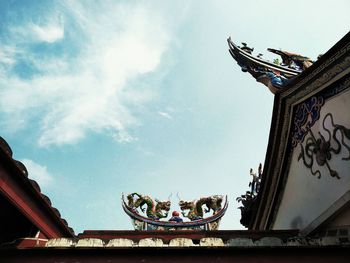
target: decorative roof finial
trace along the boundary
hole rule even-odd
[[[287,86],[292,78],[300,74],[304,70],[312,65],[313,61],[307,57],[285,51],[268,48],[270,49],[267,50],[280,56],[282,60],[280,63],[278,59],[276,59],[272,62],[262,59],[263,54],[259,53],[256,57],[252,55],[254,48],[248,47],[246,43],[242,42],[242,47],[235,45],[228,37],[229,52],[241,68],[243,72],[249,72],[257,81],[262,83],[269,88],[272,93],[276,93]]]

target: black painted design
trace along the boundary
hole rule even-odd
[[[301,151],[298,157],[298,162],[301,158],[305,166],[311,170],[312,175],[316,176],[321,179],[321,174],[320,170],[314,170],[313,168],[314,160],[320,166],[326,166],[331,176],[340,179],[338,172],[332,169],[329,162],[332,158],[332,154],[336,155],[340,153],[342,148],[343,147],[347,149],[348,155],[347,157],[343,157],[342,160],[349,161],[350,159],[350,147],[344,139],[350,140],[350,129],[338,124],[334,124],[333,117],[331,113],[327,113],[323,119],[322,126],[324,130],[328,135],[327,140],[319,131],[317,139],[310,127],[306,133],[310,135],[306,140],[305,147],[300,143],[301,147]],[[331,130],[326,127],[326,122],[329,122],[328,128],[331,126]],[[339,141],[339,135],[341,139]],[[331,146],[335,144],[335,147]]]

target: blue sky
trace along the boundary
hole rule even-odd
[[[138,192],[162,199],[178,192],[184,200],[212,194],[227,194],[230,202],[229,210],[222,221],[222,229],[243,229],[239,222],[240,214],[235,198],[246,191],[249,180],[249,170],[264,161],[272,112],[273,96],[265,87],[240,70],[229,54],[226,40],[230,35],[236,43],[245,41],[268,59],[276,58],[265,51],[268,47],[279,48],[314,58],[325,52],[348,32],[350,23],[350,1],[107,1],[4,1],[0,2],[0,132],[14,150],[14,157],[27,165],[30,177],[36,179],[45,193],[77,233],[87,229],[131,229],[129,218],[123,213],[120,203],[121,193]],[[175,210],[177,198],[172,198]]]

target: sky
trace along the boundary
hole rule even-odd
[[[276,48],[305,55],[314,60],[329,49],[350,30],[350,1],[301,1],[261,0],[251,1],[193,1],[53,1],[31,0],[24,1],[0,0],[0,134],[11,146],[15,158],[23,162],[29,171],[29,177],[36,180],[45,194],[77,233],[90,229],[133,229],[130,220],[121,207],[121,193],[138,192],[164,201],[172,193],[172,210],[178,210],[176,192],[183,200],[192,200],[204,196],[220,194],[229,196],[229,208],[221,223],[221,229],[245,229],[239,224],[240,212],[236,197],[248,190],[250,168],[257,169],[260,162],[264,162],[270,127],[274,97],[265,86],[257,82],[248,74],[242,72],[229,53],[226,39],[230,36],[235,43],[246,42],[267,59],[273,60],[276,56],[267,52],[266,48]]]

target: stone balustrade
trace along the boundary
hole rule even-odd
[[[73,247],[79,248],[88,247],[120,247],[118,248],[127,247],[270,247],[293,246],[333,246],[341,244],[344,245],[350,245],[350,235],[344,243],[344,237],[341,239],[336,237],[328,238],[330,237],[318,238],[300,237],[290,238],[286,240],[276,237],[265,237],[255,240],[248,238],[244,238],[240,237],[236,238],[232,238],[228,240],[224,240],[220,238],[212,237],[201,238],[199,241],[188,238],[175,238],[166,243],[161,238],[144,238],[137,241],[125,238],[117,238],[106,241],[96,238],[84,238],[80,239],[62,238],[50,239],[44,246],[54,248],[60,248],[64,247],[68,248]]]

